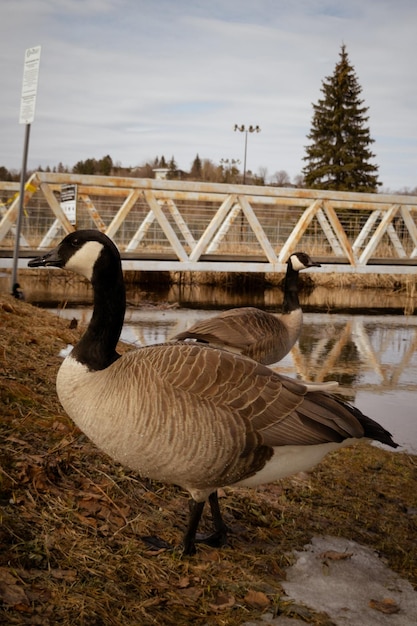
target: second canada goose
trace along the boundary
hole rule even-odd
[[[284,287],[284,298],[282,308],[282,314],[278,316],[254,307],[244,307],[227,310],[220,314],[198,322],[185,331],[174,336],[173,340],[187,340],[192,339],[243,354],[263,364],[270,364],[278,362],[288,354],[298,339],[301,331],[303,315],[298,296],[298,289],[299,271],[313,267],[320,267],[319,263],[313,261],[308,254],[301,252],[295,252],[288,258]]]
[[[352,406],[322,391],[309,390],[308,386],[280,375],[249,358],[202,344],[181,342],[147,346],[119,355],[116,350],[125,315],[125,292],[120,255],[117,248],[107,236],[96,230],[83,230],[68,234],[55,249],[29,262],[30,267],[53,266],[69,269],[86,277],[92,282],[94,297],[93,313],[86,331],[62,364],[57,375],[57,392],[62,406],[83,432],[102,450],[115,460],[151,479],[179,485],[191,494],[189,525],[184,536],[184,553],[195,553],[196,533],[206,500],[210,502],[215,528],[213,539],[221,545],[226,542],[227,529],[220,512],[216,491],[223,486],[254,486],[311,468],[329,452],[364,437],[398,447],[384,428]]]

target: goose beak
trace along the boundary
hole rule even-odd
[[[50,251],[43,255],[30,260],[28,263],[28,267],[34,268],[35,267],[45,267],[49,266],[62,267],[63,265],[63,261],[59,254],[59,245],[58,247]]]
[[[311,264],[312,267],[321,267],[321,264],[318,262],[312,261]]]

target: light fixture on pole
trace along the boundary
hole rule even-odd
[[[244,132],[245,134],[244,160],[243,183],[244,185],[246,182],[246,170],[247,148],[247,139],[248,133],[252,133],[255,132],[260,133],[261,129],[258,125],[254,126],[250,125],[250,126],[246,128],[245,125],[240,125],[235,124],[234,131]]]

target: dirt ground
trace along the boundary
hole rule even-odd
[[[51,626],[207,625],[212,626],[238,625],[259,619],[266,613],[321,626],[333,624],[328,616],[289,599],[283,591],[287,568],[295,562],[294,551],[299,551],[317,534],[349,539],[378,552],[388,566],[417,588],[417,458],[411,455],[383,450],[365,443],[332,455],[313,471],[254,490],[230,488],[221,493],[221,505],[232,532],[229,545],[219,550],[201,546],[194,557],[182,557],[180,544],[188,513],[187,496],[180,489],[150,482],[116,464],[97,450],[67,418],[55,394],[55,376],[61,360],[58,352],[77,339],[81,331],[43,310],[0,294],[0,623]],[[174,547],[158,549],[142,539],[147,536],[158,536]]]

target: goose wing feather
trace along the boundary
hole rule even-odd
[[[282,445],[307,445],[315,443],[338,442],[349,437],[362,437],[364,433],[363,427],[348,406],[324,392],[309,392],[304,384],[277,374],[273,370],[244,357],[240,358],[225,351],[192,344],[176,344],[167,349],[154,347],[148,354],[155,372],[164,387],[168,384],[179,393],[186,392],[196,397],[191,406],[198,401],[211,401],[215,407],[238,413],[241,420],[241,427],[248,433],[255,432],[260,434],[263,445],[274,447]]]
[[[272,314],[253,307],[244,307],[225,311],[213,317],[198,322],[185,331],[173,337],[177,340],[193,339],[214,345],[224,346],[264,364],[269,364],[280,360],[291,348],[293,343],[290,338],[288,329],[278,317]]]

